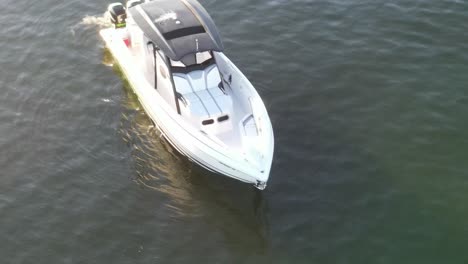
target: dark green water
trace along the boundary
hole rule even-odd
[[[98,37],[99,19],[109,1],[3,0],[0,10],[0,239],[0,263],[249,263],[468,263],[468,225],[468,120],[468,2],[457,0],[381,1],[371,0],[323,1],[301,0],[202,1],[218,25],[227,47],[226,53],[248,76],[266,103],[275,130],[276,152],[268,188],[261,193],[247,185],[203,171],[177,155],[159,135],[116,69],[105,65],[112,62]]]

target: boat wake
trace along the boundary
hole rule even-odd
[[[93,16],[87,15],[83,17],[81,21],[70,28],[70,30],[73,36],[75,36],[77,31],[84,28],[82,27],[84,26],[86,28],[90,27],[94,27],[99,30],[105,28],[111,27],[112,25],[110,21],[110,15],[106,10],[106,12],[99,16]]]
[[[80,25],[87,25],[96,26],[100,29],[105,28],[112,26],[112,24],[110,21],[110,16],[109,12],[106,11],[105,13],[100,16],[88,16],[90,15],[85,16],[79,24]]]
[[[107,11],[100,15],[87,15],[82,18],[81,21],[72,26],[70,29],[71,34],[76,38],[80,38],[84,35],[88,36],[91,34],[96,34],[95,30],[99,31],[99,30],[107,28],[112,27],[112,24],[110,19],[110,15],[108,11]],[[107,66],[112,67],[114,64],[114,60],[107,48],[104,52],[103,59],[102,63]]]

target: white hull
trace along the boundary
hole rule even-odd
[[[247,97],[250,104],[251,116],[255,123],[257,133],[256,137],[249,137],[241,136],[239,146],[234,147],[208,132],[201,130],[175,111],[154,88],[154,83],[150,83],[147,76],[138,64],[138,59],[122,39],[122,35],[126,33],[126,29],[118,29],[110,28],[101,30],[100,34],[122,70],[125,74],[133,90],[147,113],[167,140],[182,154],[192,161],[209,170],[241,181],[253,184],[260,189],[264,189],[268,180],[272,161],[274,144],[273,132],[267,112],[261,99],[251,84],[246,78],[222,52],[216,53],[217,61],[222,61],[219,71],[221,75],[226,71],[224,76],[231,76],[231,78],[241,80],[237,96]],[[246,122],[245,118],[241,120],[235,120],[234,130],[239,130],[242,122]]]

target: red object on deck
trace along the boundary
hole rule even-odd
[[[130,47],[131,43],[130,39],[128,38],[124,38],[123,40],[127,47]]]

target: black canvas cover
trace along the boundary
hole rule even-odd
[[[128,11],[138,25],[149,39],[155,43],[167,56],[173,60],[178,61],[187,54],[192,54],[196,52],[213,51],[223,51],[223,45],[218,31],[212,19],[203,7],[195,0],[155,0],[153,1],[131,7]]]

